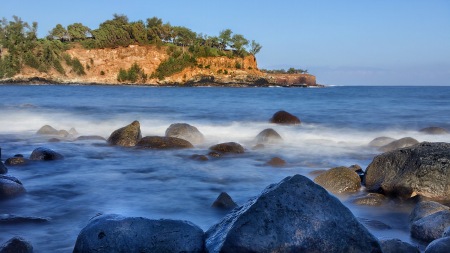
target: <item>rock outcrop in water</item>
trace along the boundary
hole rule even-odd
[[[157,149],[177,149],[192,148],[194,147],[189,141],[182,139],[174,137],[168,137],[152,136],[148,136],[143,138],[135,145],[140,148]]]
[[[0,175],[0,199],[15,197],[25,193],[26,191],[24,187],[20,181],[16,178],[11,176],[4,175]]]
[[[204,141],[204,137],[202,133],[195,127],[185,123],[174,123],[176,124],[171,124],[165,132],[165,136],[168,137],[174,137],[186,140],[193,144],[199,144],[203,142]]]
[[[135,121],[130,124],[114,131],[107,140],[109,144],[127,147],[131,147],[136,145],[140,140],[142,138],[139,121]]]
[[[334,193],[348,193],[355,192],[359,190],[361,186],[360,179],[359,175],[354,171],[346,167],[342,166],[340,167],[333,168],[325,172],[318,175],[314,180],[314,182],[320,185],[326,189]]]
[[[30,156],[30,160],[39,161],[45,161],[60,160],[64,159],[64,156],[55,151],[54,150],[42,147],[41,147],[34,149]]]
[[[450,143],[432,143],[424,142],[411,147],[399,149],[376,156],[366,170],[365,177],[365,183],[367,190],[375,192],[381,192],[387,195],[409,198],[418,195],[422,195],[431,199],[450,200]]]
[[[426,134],[435,135],[440,135],[449,134],[448,130],[440,127],[428,127],[420,130],[418,131]]]
[[[290,114],[289,112],[283,111],[279,111],[275,113],[270,120],[271,123],[286,125],[297,125],[301,123],[300,119],[294,115]]]
[[[419,143],[416,139],[409,137],[404,137],[406,138],[401,138],[401,139],[390,142],[390,143],[380,147],[379,150],[383,152],[386,152],[401,148],[409,147],[415,145]]]
[[[283,140],[281,136],[273,129],[271,128],[267,128],[269,129],[265,129],[258,134],[255,138],[255,142],[258,144],[277,143],[282,141]]]
[[[6,242],[1,246],[0,247],[0,253],[33,253],[33,247],[30,242],[20,237],[16,236]]]
[[[223,154],[232,153],[237,154],[244,153],[245,151],[243,147],[243,146],[238,143],[234,142],[229,142],[225,143],[221,143],[210,147],[209,149],[220,153]]]

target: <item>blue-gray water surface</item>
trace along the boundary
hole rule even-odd
[[[62,86],[44,85],[34,86],[0,85],[0,143],[2,160],[20,153],[27,158],[36,147],[50,148],[64,155],[64,160],[48,162],[36,162],[21,166],[9,166],[9,174],[21,180],[27,191],[24,196],[0,201],[0,215],[9,214],[20,216],[48,217],[50,221],[42,223],[30,223],[0,224],[0,244],[16,235],[30,240],[37,252],[71,252],[80,230],[98,213],[112,213],[156,219],[164,218],[188,220],[206,230],[226,214],[209,207],[221,191],[226,191],[239,205],[258,194],[267,186],[295,174],[301,174],[313,179],[316,172],[338,166],[358,164],[365,169],[379,151],[366,145],[373,139],[382,136],[397,138],[410,136],[420,141],[437,141],[450,142],[450,135],[426,135],[418,131],[423,127],[436,126],[450,129],[450,87],[330,87],[318,89],[284,88],[162,88],[123,86]],[[205,142],[192,149],[171,151],[143,150],[109,146],[103,141],[96,140],[49,142],[50,137],[36,135],[36,131],[44,125],[67,130],[73,127],[82,135],[98,135],[108,138],[113,131],[134,121],[140,121],[143,136],[162,135],[171,123],[188,123],[197,127],[205,136]],[[380,207],[366,207],[352,204],[352,199],[365,193],[363,188],[357,194],[337,196],[378,238],[399,238],[424,248],[422,244],[410,238],[408,220],[412,203],[392,201]],[[240,142],[246,149],[246,153],[203,162],[190,159],[192,154],[207,154],[211,145],[229,141]],[[281,144],[270,145],[263,149],[253,150],[255,136],[265,128],[274,128],[285,139]],[[285,110],[299,117],[303,123],[298,126],[281,126],[268,123],[269,118],[278,110]],[[281,168],[266,166],[266,162],[276,156],[283,158],[288,164]]]

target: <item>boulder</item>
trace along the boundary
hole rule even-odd
[[[6,174],[8,171],[7,167],[3,164],[4,163],[0,161],[0,174]]]
[[[397,140],[395,139],[390,137],[386,137],[382,136],[384,137],[378,137],[372,140],[368,145],[372,147],[381,147],[393,142],[393,141]]]
[[[273,129],[271,128],[269,128],[262,131],[255,137],[255,141],[257,144],[261,144],[274,143],[280,142],[283,140],[281,136]]]
[[[435,135],[441,135],[450,133],[445,129],[440,127],[428,127],[420,130],[418,131],[426,134]]]
[[[278,157],[274,157],[266,163],[268,165],[274,167],[282,167],[286,165],[286,161]]]
[[[107,140],[109,144],[127,147],[135,146],[139,141],[142,138],[139,121],[133,121],[132,123],[126,126],[121,128],[114,131]]]
[[[58,135],[59,131],[51,126],[49,125],[45,125],[39,129],[36,133],[36,134],[43,135]]]
[[[210,147],[209,149],[220,153],[234,153],[238,154],[243,153],[245,152],[243,147],[239,144],[235,142],[228,142],[226,143],[217,144],[215,145]]]
[[[82,135],[84,136],[80,136],[75,139],[75,141],[94,140],[97,140],[106,141],[106,139],[104,137],[96,135]]]
[[[58,135],[62,137],[66,137],[69,136],[69,132],[65,130],[59,130],[58,133]]]
[[[23,157],[12,157],[5,160],[5,162],[6,165],[14,166],[15,165],[19,165],[27,163],[27,160]]]
[[[346,167],[342,166],[340,167],[333,168],[323,173],[318,175],[314,180],[314,182],[320,185],[326,189],[334,193],[344,193],[355,192],[359,190],[361,186],[361,181],[359,176],[356,172]]]
[[[259,196],[249,201],[241,207],[236,208],[219,222],[211,227],[206,233],[206,248],[210,253],[223,252],[382,252],[377,239],[368,231],[338,199],[330,195],[327,191],[304,176],[296,175],[284,179],[280,183],[268,186]]]
[[[195,154],[191,156],[191,159],[199,161],[207,161],[210,159],[205,155],[204,155]]]
[[[402,148],[409,147],[415,145],[419,143],[416,139],[410,137],[406,137],[392,142],[379,148],[379,151],[386,152]]]
[[[21,182],[16,178],[11,176],[1,175],[0,176],[0,199],[13,197],[18,196],[26,192],[26,191]]]
[[[431,201],[424,201],[417,203],[414,208],[409,217],[411,223],[416,221],[422,218],[437,212],[445,210],[450,210],[450,208],[444,205],[437,202]]]
[[[380,243],[382,250],[383,253],[420,253],[420,251],[417,247],[410,244],[406,242],[404,242],[398,239],[390,239],[386,240],[381,240]]]
[[[48,161],[55,160],[60,160],[64,159],[64,156],[56,152],[51,149],[41,147],[34,149],[30,156],[30,160]]]
[[[169,220],[152,220],[140,217],[125,217],[117,215],[101,215],[91,220],[89,224],[81,230],[77,238],[73,253],[92,252],[147,252],[204,252],[204,233],[199,227],[187,221]]]
[[[374,192],[381,192],[385,194],[405,198],[409,198],[418,195],[424,196],[434,200],[442,199],[443,200],[450,200],[450,143],[432,143],[424,142],[412,147],[392,151],[376,156],[366,169],[365,178],[365,185],[368,190]]]
[[[223,209],[232,209],[238,206],[226,192],[222,192],[213,203],[212,206],[213,207]]]
[[[294,125],[301,124],[301,122],[299,118],[285,111],[279,111],[275,113],[270,120],[271,123],[286,125]]]
[[[443,210],[424,217],[412,223],[411,228],[411,236],[415,238],[426,242],[430,242],[437,239],[441,237],[444,231],[450,224],[450,210]]]
[[[375,206],[379,206],[386,202],[386,198],[384,195],[377,193],[368,193],[367,195],[355,198],[352,202],[353,203],[358,205]]]
[[[76,129],[72,127],[68,132],[71,136],[77,136],[79,134]]]
[[[193,145],[189,142],[183,139],[178,138],[174,137],[166,137],[152,136],[148,136],[143,138],[135,145],[140,148],[157,149],[174,149],[193,148]]]
[[[435,240],[428,245],[425,250],[425,253],[446,253],[450,252],[450,237],[445,237],[443,238],[442,238]]]
[[[174,123],[176,124],[171,124],[167,130],[165,132],[165,136],[168,137],[174,137],[186,140],[194,144],[199,144],[204,142],[204,137],[202,133],[195,127],[185,123]]]
[[[33,253],[33,248],[31,244],[31,243],[20,237],[16,236],[9,240],[1,246],[0,247],[0,253]]]
[[[442,237],[450,237],[450,226],[446,228],[443,233]]]

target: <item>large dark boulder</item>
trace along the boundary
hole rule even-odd
[[[391,151],[397,149],[408,147],[415,145],[419,143],[416,139],[410,137],[406,137],[398,140],[393,141],[388,144],[383,146],[379,148],[380,151],[385,152]]]
[[[135,146],[140,139],[142,138],[139,121],[133,121],[132,123],[126,126],[121,128],[114,131],[107,140],[109,144],[127,147]]]
[[[423,201],[416,204],[409,217],[411,223],[416,221],[422,218],[437,212],[445,210],[450,210],[450,207],[444,205],[437,202],[431,201]]]
[[[376,156],[366,170],[365,177],[365,183],[367,190],[374,192],[381,192],[387,195],[398,196],[404,198],[409,198],[416,195],[421,195],[433,199],[450,200],[450,143],[432,143],[424,142],[412,147],[392,151]]]
[[[0,176],[0,199],[5,198],[9,198],[17,196],[22,194],[26,192],[25,189],[20,181],[16,178],[11,176],[1,175]]]
[[[30,242],[29,242],[22,238],[17,236],[15,236],[9,240],[1,246],[0,247],[0,253],[33,253],[33,247]]]
[[[443,210],[424,217],[412,223],[411,228],[411,235],[415,238],[423,241],[430,242],[439,238],[440,238],[447,227],[450,226],[450,210]]]
[[[8,171],[7,167],[3,164],[4,163],[0,161],[0,174],[6,174]]]
[[[326,189],[334,193],[346,193],[355,192],[359,190],[361,186],[361,181],[359,175],[353,170],[343,166],[340,167],[332,168],[323,173],[319,174],[314,180],[314,182],[320,185]]]
[[[215,145],[210,147],[209,149],[223,154],[226,153],[234,153],[238,154],[243,153],[245,152],[243,147],[238,143],[232,142],[229,142],[225,143],[217,144]]]
[[[204,137],[202,133],[195,127],[185,123],[174,123],[176,124],[171,124],[167,130],[165,132],[165,136],[168,137],[174,137],[186,140],[194,144],[199,144],[203,142],[204,141]]]
[[[368,145],[372,147],[381,147],[393,142],[393,141],[397,140],[395,139],[390,137],[386,137],[385,136],[381,137],[378,137],[372,140]]]
[[[435,240],[428,245],[425,250],[425,253],[449,253],[450,251],[450,237],[445,237],[443,238],[442,238]]]
[[[193,145],[189,142],[183,139],[172,137],[147,136],[143,138],[135,145],[140,148],[159,149],[174,149],[193,148]]]
[[[294,125],[301,124],[301,122],[299,118],[285,111],[279,111],[275,113],[270,120],[271,123],[286,125]]]
[[[60,160],[64,159],[64,156],[56,152],[51,149],[41,147],[34,149],[30,156],[30,160],[48,161],[55,160]]]
[[[261,144],[274,143],[280,142],[283,140],[281,136],[273,129],[271,128],[269,128],[262,131],[255,137],[255,141],[257,144]]]
[[[434,135],[441,135],[450,133],[445,129],[440,127],[428,127],[420,130],[420,132],[427,134]]]
[[[73,251],[75,253],[102,252],[106,253],[113,252],[138,252],[142,253],[157,252],[204,252],[204,233],[199,227],[187,221],[169,220],[152,220],[140,217],[125,217],[117,215],[102,215],[93,219],[79,234]]]
[[[271,185],[264,190],[261,195],[249,201],[241,207],[235,209],[217,224],[212,226],[206,233],[206,248],[210,253],[223,252],[382,252],[377,239],[368,231],[338,199],[330,195],[327,191],[304,176],[296,175],[284,179],[280,183]]]
[[[420,251],[417,247],[410,244],[406,242],[404,242],[398,239],[390,239],[386,240],[381,240],[380,243],[382,250],[383,253],[420,253]]]

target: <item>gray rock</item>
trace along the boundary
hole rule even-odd
[[[30,156],[30,160],[48,161],[55,160],[60,160],[64,159],[64,156],[52,150],[47,148],[40,147],[33,150],[33,151]]]
[[[139,141],[142,138],[139,121],[135,121],[130,124],[114,131],[107,140],[109,144],[127,147],[135,146]]]
[[[204,137],[202,133],[195,127],[191,125],[184,123],[174,123],[176,124],[171,124],[167,130],[165,132],[165,136],[168,137],[174,137],[186,140],[194,144],[199,144],[204,142]]]
[[[425,250],[425,253],[449,253],[450,251],[450,237],[445,237],[443,238],[442,238],[435,240],[428,245]]]
[[[409,217],[411,223],[416,221],[422,218],[437,212],[445,210],[450,210],[450,208],[444,205],[437,202],[431,201],[422,201],[418,203],[417,203],[414,208]]]
[[[420,253],[420,251],[417,247],[410,244],[406,242],[404,242],[398,239],[391,239],[387,240],[381,240],[380,243],[382,250],[383,253]]]
[[[415,238],[423,241],[430,242],[437,239],[441,237],[444,231],[450,224],[450,210],[444,210],[432,214],[427,216],[412,223],[411,228],[411,235]]]
[[[50,218],[46,217],[42,217],[24,216],[18,216],[10,214],[0,214],[0,224],[14,224],[33,223],[44,223],[50,221]]]
[[[221,153],[233,153],[238,154],[243,153],[245,152],[243,147],[239,144],[234,142],[226,142],[228,143],[223,143],[212,146],[208,149]]]
[[[280,183],[271,185],[264,190],[260,196],[249,201],[241,207],[235,209],[218,223],[210,228],[206,233],[206,248],[210,253],[223,252],[382,252],[377,239],[371,234],[367,230],[339,200],[331,195],[324,189],[305,177],[300,175],[284,178]]]
[[[0,161],[0,174],[6,174],[8,171],[7,167],[3,164],[4,163]]]
[[[213,207],[223,209],[232,209],[238,206],[226,192],[222,192],[213,203],[212,206]]]
[[[5,198],[9,198],[18,196],[26,192],[25,189],[20,181],[16,178],[11,176],[1,175],[0,176],[0,199]]]
[[[65,130],[59,130],[58,133],[59,136],[64,137],[68,137],[69,136],[69,132]]]
[[[420,132],[432,135],[441,135],[450,133],[445,129],[440,127],[426,127],[428,128],[424,128],[418,131],[420,131]]]
[[[274,143],[280,142],[283,140],[281,136],[273,129],[271,128],[269,128],[262,131],[255,137],[255,141],[257,144],[261,144]]]
[[[71,136],[77,136],[79,134],[76,129],[72,127],[68,132]]]
[[[375,206],[379,206],[386,202],[386,198],[384,195],[377,193],[368,193],[367,195],[360,197],[355,198],[352,202],[353,203],[359,205]]]
[[[204,233],[200,228],[191,223],[186,221],[166,220],[152,220],[140,217],[125,217],[117,215],[102,215],[93,219],[86,227],[82,229],[76,241],[73,253],[92,252],[140,252],[144,253],[155,252],[204,252]]]
[[[275,113],[270,120],[271,123],[286,125],[294,125],[301,124],[301,122],[299,118],[285,111],[279,111]]]
[[[344,193],[355,192],[359,190],[361,186],[361,181],[359,175],[354,171],[346,167],[342,166],[340,167],[333,168],[323,173],[318,175],[314,180],[314,182],[320,185],[326,189],[334,193]]]
[[[45,125],[39,129],[36,134],[43,135],[58,135],[59,131],[51,126],[49,125]]]
[[[404,198],[408,198],[419,195],[438,200],[446,200],[450,199],[450,143],[430,143],[424,142],[414,146],[389,152],[376,156],[366,170],[365,177],[365,184],[368,191],[377,192],[381,192],[385,194]]]
[[[406,137],[392,142],[379,148],[380,151],[385,152],[391,151],[402,148],[410,147],[419,143],[416,139],[410,137]]]
[[[80,136],[75,139],[75,141],[94,140],[106,141],[106,139],[104,137],[96,135],[82,135],[84,136]]]
[[[10,158],[9,158],[5,160],[5,164],[11,166],[18,165],[22,165],[27,163],[27,160],[25,158],[21,157],[12,157]]]
[[[157,149],[177,149],[192,148],[194,147],[189,141],[182,139],[174,137],[166,137],[152,136],[148,136],[143,138],[135,145],[140,148]]]
[[[449,237],[450,235],[450,226],[446,228],[443,233],[442,237]]]
[[[33,253],[33,248],[31,244],[31,243],[20,237],[17,236],[12,238],[0,247],[0,253]]]
[[[386,137],[382,136],[384,137],[378,137],[372,140],[368,145],[372,147],[381,147],[393,142],[393,141],[397,140],[395,139],[390,137]]]

